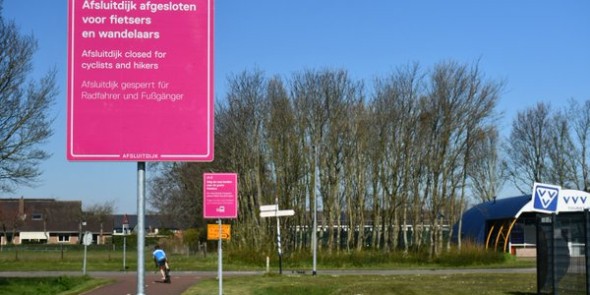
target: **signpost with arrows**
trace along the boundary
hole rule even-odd
[[[272,217],[276,217],[277,229],[277,244],[279,260],[279,274],[282,274],[282,256],[281,241],[280,226],[280,222],[279,217],[288,216],[293,216],[295,212],[291,209],[287,210],[279,210],[278,201],[277,197],[275,205],[264,205],[260,206],[260,217],[265,218]]]

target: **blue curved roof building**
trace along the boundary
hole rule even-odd
[[[534,212],[529,212],[528,207],[532,199],[532,195],[522,195],[513,197],[498,199],[481,203],[471,208],[463,214],[460,233],[462,241],[468,241],[501,251],[508,252],[510,249],[509,244],[521,244],[523,245],[535,243],[534,227]],[[454,225],[454,236],[453,238],[456,242],[459,229],[459,223]]]
[[[493,200],[476,205],[464,213],[462,217],[462,227],[461,231],[463,240],[466,238],[479,244],[484,244],[487,236],[486,225],[488,225],[488,221],[495,221],[518,218],[523,208],[531,199],[531,195],[524,195],[515,197]],[[458,229],[458,225],[454,226]]]

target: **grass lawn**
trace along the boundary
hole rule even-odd
[[[17,252],[13,249],[0,251],[0,263],[3,267],[1,271],[82,271],[84,252],[80,249],[69,249],[63,252],[57,251],[39,251],[21,250]],[[109,251],[89,246],[87,254],[87,271],[119,271],[123,270],[123,251]],[[214,253],[205,257],[193,255],[191,256],[170,254],[170,259],[174,269],[177,271],[199,270],[217,270],[217,255]],[[125,257],[127,271],[137,269],[137,251],[127,251]],[[238,270],[246,270],[253,268],[248,265],[243,265],[239,263],[235,263],[232,267],[228,265],[227,269]],[[145,251],[145,264],[148,268],[153,267],[153,259],[150,251]],[[262,270],[265,262],[261,260],[259,268]]]
[[[316,277],[305,275],[264,276],[232,277],[223,280],[223,293],[227,295],[282,295],[286,294],[317,295],[333,295],[340,294],[363,295],[377,294],[408,295],[417,294],[459,295],[463,294],[492,295],[499,294],[522,295],[531,295],[536,294],[536,274],[453,274],[451,275],[418,275],[374,276],[356,276],[352,275],[336,276],[320,275]],[[201,282],[187,290],[183,295],[193,295],[218,294],[218,280],[210,279]]]
[[[59,247],[48,251],[41,247],[36,251],[22,249],[18,251],[11,247],[0,252],[0,263],[3,267],[2,271],[34,271],[38,270],[53,271],[81,271],[83,263],[83,248],[68,248],[64,251],[59,251]],[[478,268],[506,268],[535,267],[535,261],[526,261],[511,259],[504,260],[500,263],[485,264],[477,263],[453,265],[447,265],[432,263],[424,263],[413,261],[406,262],[386,257],[378,256],[374,257],[369,253],[357,257],[344,255],[331,257],[325,254],[320,255],[318,263],[324,268],[339,269],[378,269],[439,268],[473,267]],[[123,267],[123,253],[120,249],[113,251],[90,246],[87,252],[87,271],[121,271]],[[175,271],[215,271],[217,267],[217,256],[214,252],[204,257],[200,255],[185,256],[187,255],[169,254],[172,267]],[[224,270],[250,270],[265,271],[265,259],[262,257],[258,259],[247,259],[251,256],[246,253],[230,254],[224,253]],[[287,271],[291,270],[310,269],[312,261],[310,257],[284,257],[283,262],[283,268]],[[137,251],[126,251],[126,266],[129,271],[137,268]],[[145,264],[149,269],[153,264],[151,251],[145,251]],[[278,268],[278,262],[275,254],[270,260],[271,272],[276,272]]]
[[[24,277],[20,277],[0,278],[0,295],[37,295],[41,294],[48,295],[71,295],[80,294],[85,291],[93,289],[98,286],[103,285],[110,281],[106,279],[94,279],[87,276],[71,277],[61,276],[63,277],[56,277],[44,278],[36,277],[32,278]]]

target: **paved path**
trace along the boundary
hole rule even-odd
[[[159,273],[146,272],[144,278],[144,291],[146,295],[179,295],[203,278],[215,278],[218,272],[170,272],[172,282],[170,284],[158,282],[162,277]],[[107,272],[88,273],[93,277],[101,277],[115,279],[114,283],[83,294],[85,295],[132,295],[137,294],[137,277],[136,272],[119,273]],[[261,274],[260,272],[224,272],[222,276],[248,275]]]
[[[177,274],[171,273],[172,283],[168,284],[159,282],[160,274],[146,273],[144,280],[144,290],[145,294],[153,295],[177,295],[181,294],[200,280],[206,277],[211,277],[211,274],[189,273],[181,273]],[[89,274],[94,277],[102,277],[114,279],[115,283],[105,286],[99,288],[83,294],[85,295],[128,295],[137,294],[137,278],[136,273],[127,273],[123,274],[111,273],[105,274]]]

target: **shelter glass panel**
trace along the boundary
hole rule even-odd
[[[539,293],[546,294],[588,294],[586,281],[587,275],[586,242],[587,241],[586,228],[587,221],[584,212],[577,212],[575,213],[562,213],[558,215],[549,215],[539,214],[538,233],[538,265]]]

